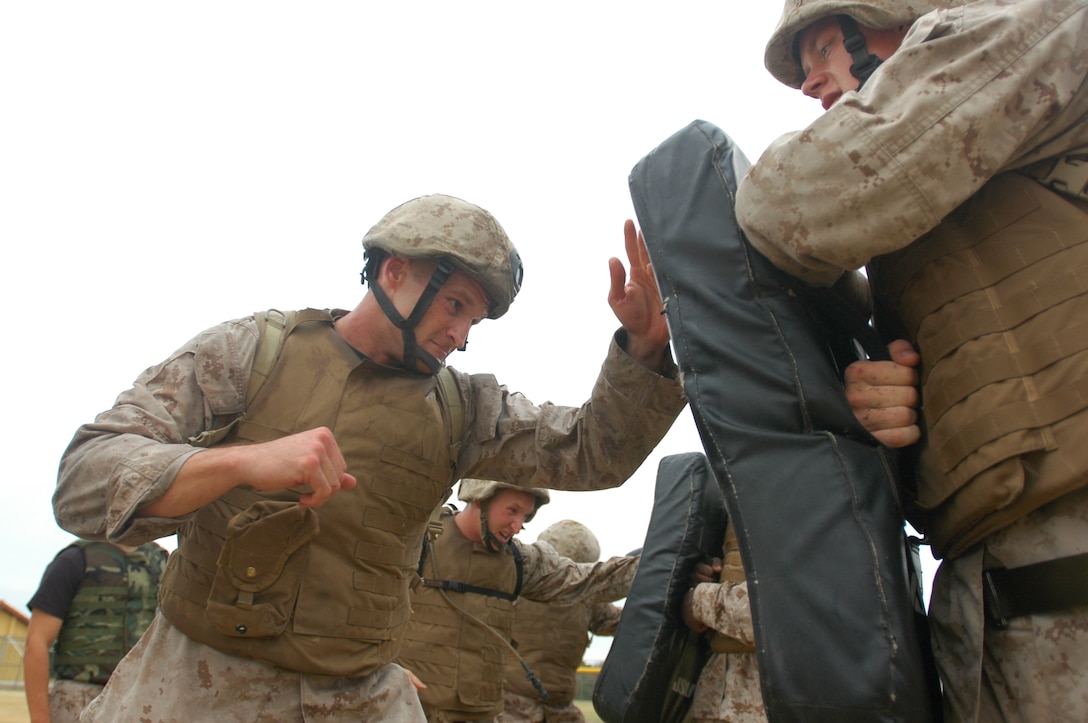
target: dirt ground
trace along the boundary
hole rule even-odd
[[[0,723],[29,723],[30,718],[27,710],[25,694],[22,688],[5,688],[0,690]]]
[[[27,711],[25,695],[22,689],[0,689],[0,723],[29,723],[29,716]],[[582,709],[586,717],[587,723],[601,723],[601,719],[595,713],[590,702],[586,701],[576,701],[577,705]]]

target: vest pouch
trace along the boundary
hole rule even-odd
[[[227,526],[227,536],[217,562],[217,570],[208,599],[206,611],[209,620],[220,634],[235,637],[259,638],[276,636],[282,633],[293,612],[308,556],[308,544],[319,532],[318,515],[313,509],[300,507],[297,502],[263,500],[232,517]]]

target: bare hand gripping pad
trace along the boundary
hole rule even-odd
[[[710,653],[706,638],[687,629],[681,618],[680,607],[697,561],[721,556],[726,526],[726,515],[722,495],[704,455],[697,452],[665,457],[660,461],[655,490],[654,503],[638,567],[611,646],[596,683],[593,695],[594,708],[606,723],[680,723],[690,706],[696,680]]]
[[[698,120],[666,140],[633,168],[629,187],[664,301],[675,353],[707,457],[722,490],[729,517],[737,529],[752,605],[762,690],[770,721],[928,721],[939,715],[920,595],[911,578],[902,515],[897,506],[895,461],[855,420],[843,393],[841,352],[853,344],[839,318],[829,318],[824,302],[831,291],[809,289],[780,270],[752,248],[738,226],[734,212],[735,190],[749,163],[721,129]]]

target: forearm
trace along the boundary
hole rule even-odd
[[[243,473],[245,449],[241,447],[227,447],[204,450],[187,457],[163,495],[154,501],[139,508],[135,513],[135,517],[170,518],[180,518],[201,508],[218,498],[227,491],[238,485]]]
[[[34,723],[46,723],[50,720],[48,700],[50,671],[49,670],[49,650],[40,645],[33,644],[28,640],[23,659],[25,691],[30,719]]]
[[[637,569],[639,557],[615,557],[596,563],[576,563],[555,553],[551,548],[536,544],[523,547],[525,577],[521,594],[528,599],[565,605],[577,603],[590,604],[609,602],[626,597]]]
[[[593,606],[592,611],[592,617],[589,624],[589,630],[592,634],[602,636],[613,636],[618,626],[622,613],[622,607],[608,603],[598,603]]]
[[[692,599],[692,613],[695,619],[717,632],[746,644],[754,644],[754,631],[746,583],[701,583],[694,588]]]
[[[463,476],[505,480],[524,485],[571,490],[592,490],[619,486],[633,474],[663,437],[687,402],[671,363],[663,376],[653,372],[628,356],[614,339],[588,402],[580,407],[563,407],[548,403],[538,406],[518,394],[509,394],[505,389],[477,384],[472,395],[476,403],[471,437],[485,443],[465,446],[458,472]]]

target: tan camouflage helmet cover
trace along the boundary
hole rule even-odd
[[[921,16],[939,7],[949,7],[963,2],[935,0],[873,0],[866,1],[848,0],[786,0],[782,15],[765,49],[765,66],[777,80],[794,88],[800,88],[805,79],[795,48],[797,35],[813,23],[833,15],[846,15],[855,19],[858,24],[875,29],[885,29],[912,23]]]
[[[464,502],[483,501],[490,499],[501,489],[509,489],[531,493],[536,499],[536,505],[534,512],[550,501],[550,494],[548,490],[539,488],[531,488],[503,482],[466,478],[460,481],[458,492],[458,498]],[[533,515],[529,515],[525,521],[531,520]]]
[[[597,562],[600,557],[600,548],[598,540],[594,534],[585,524],[572,520],[562,520],[553,524],[544,530],[538,535],[538,539],[547,542],[561,555],[580,563],[590,563]]]
[[[413,199],[391,210],[370,229],[363,239],[364,250],[381,249],[394,256],[411,259],[447,257],[484,288],[492,302],[488,316],[496,319],[506,312],[520,289],[523,271],[519,254],[498,221],[487,210],[455,197],[436,194]]]

